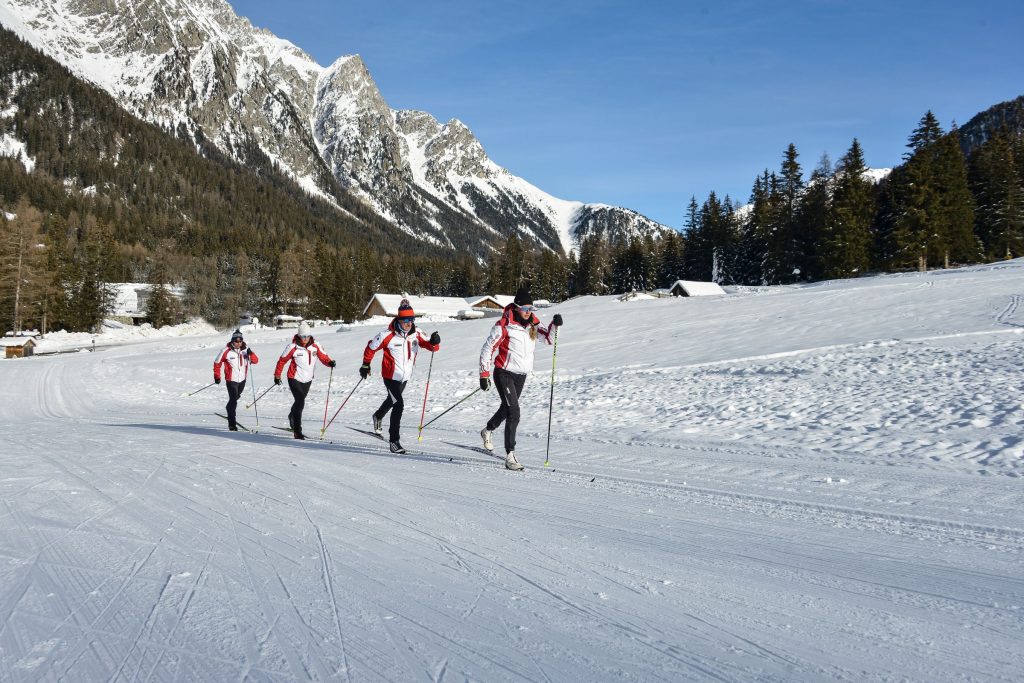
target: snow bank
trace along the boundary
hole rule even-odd
[[[214,334],[218,331],[204,319],[196,318],[187,322],[171,326],[165,326],[158,329],[147,323],[137,326],[127,325],[111,320],[104,321],[102,332],[97,334],[80,332],[74,333],[62,330],[47,333],[44,338],[38,340],[36,353],[41,354],[63,352],[85,348],[127,344],[150,340]]]

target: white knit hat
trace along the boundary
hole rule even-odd
[[[304,321],[299,324],[297,335],[301,337],[306,336],[311,336],[312,329],[308,322]]]

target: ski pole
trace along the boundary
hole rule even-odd
[[[482,390],[478,388],[468,394],[442,413],[434,418],[430,421],[423,425],[422,429],[424,429],[441,417],[475,394]]]
[[[365,378],[361,378],[334,414],[321,431],[321,439],[326,430],[345,406],[347,402],[362,383]]]
[[[252,371],[250,366],[249,374],[249,378],[252,382],[251,388],[254,397],[254,401],[252,405],[255,406],[255,399],[256,395],[255,388],[255,382]],[[255,410],[256,426],[258,429],[259,425],[258,408]]]
[[[428,369],[428,375],[425,390],[422,410],[421,411],[421,419],[419,429],[418,441],[422,441],[422,433],[424,426],[425,409],[429,390],[430,379],[434,354],[432,351],[430,363]]]
[[[327,421],[327,414],[329,405],[331,386],[333,378],[333,366],[330,371],[328,389],[325,405],[325,409],[323,421],[323,426],[321,432],[321,436],[326,429]]]
[[[254,406],[258,400],[268,393],[272,389],[277,385],[272,383],[270,386],[257,397],[256,397],[252,403],[246,405],[245,408],[248,409]]]
[[[551,383],[551,389],[549,403],[549,415],[546,452],[544,466],[550,466],[549,456],[553,405],[553,396],[555,381],[555,363],[556,361],[559,326],[555,326],[555,338],[553,348]]]
[[[190,393],[186,393],[185,396],[189,397],[198,393],[216,384],[216,382],[211,382],[211,383],[197,390]]]

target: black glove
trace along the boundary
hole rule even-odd
[[[491,385],[491,381],[489,377],[481,376],[480,379],[480,389],[485,391],[489,390]]]
[[[370,365],[365,363],[359,367],[359,373],[362,379],[366,379],[370,374]]]
[[[274,384],[276,385],[280,385],[282,384],[282,380],[280,376],[275,376],[274,379]]]
[[[431,345],[436,346],[440,344],[441,339],[439,333],[435,331],[431,335],[429,340]]]
[[[553,317],[552,324],[556,326],[562,326],[563,324],[563,320],[561,315],[556,313]]]
[[[215,378],[214,379],[214,383],[219,385],[221,382],[221,378],[217,377]]]
[[[327,363],[328,367],[332,368],[332,369],[336,367],[336,361],[332,359]]]

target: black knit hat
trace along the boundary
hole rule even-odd
[[[232,342],[237,339],[239,340],[243,340],[243,335],[240,330],[236,328],[236,330],[232,333],[231,338],[230,338]]]
[[[398,309],[398,318],[414,318],[416,315],[412,306],[408,300],[403,298],[400,303]]]
[[[528,287],[521,287],[517,292],[514,299],[514,304],[519,307],[533,304],[533,298]]]

